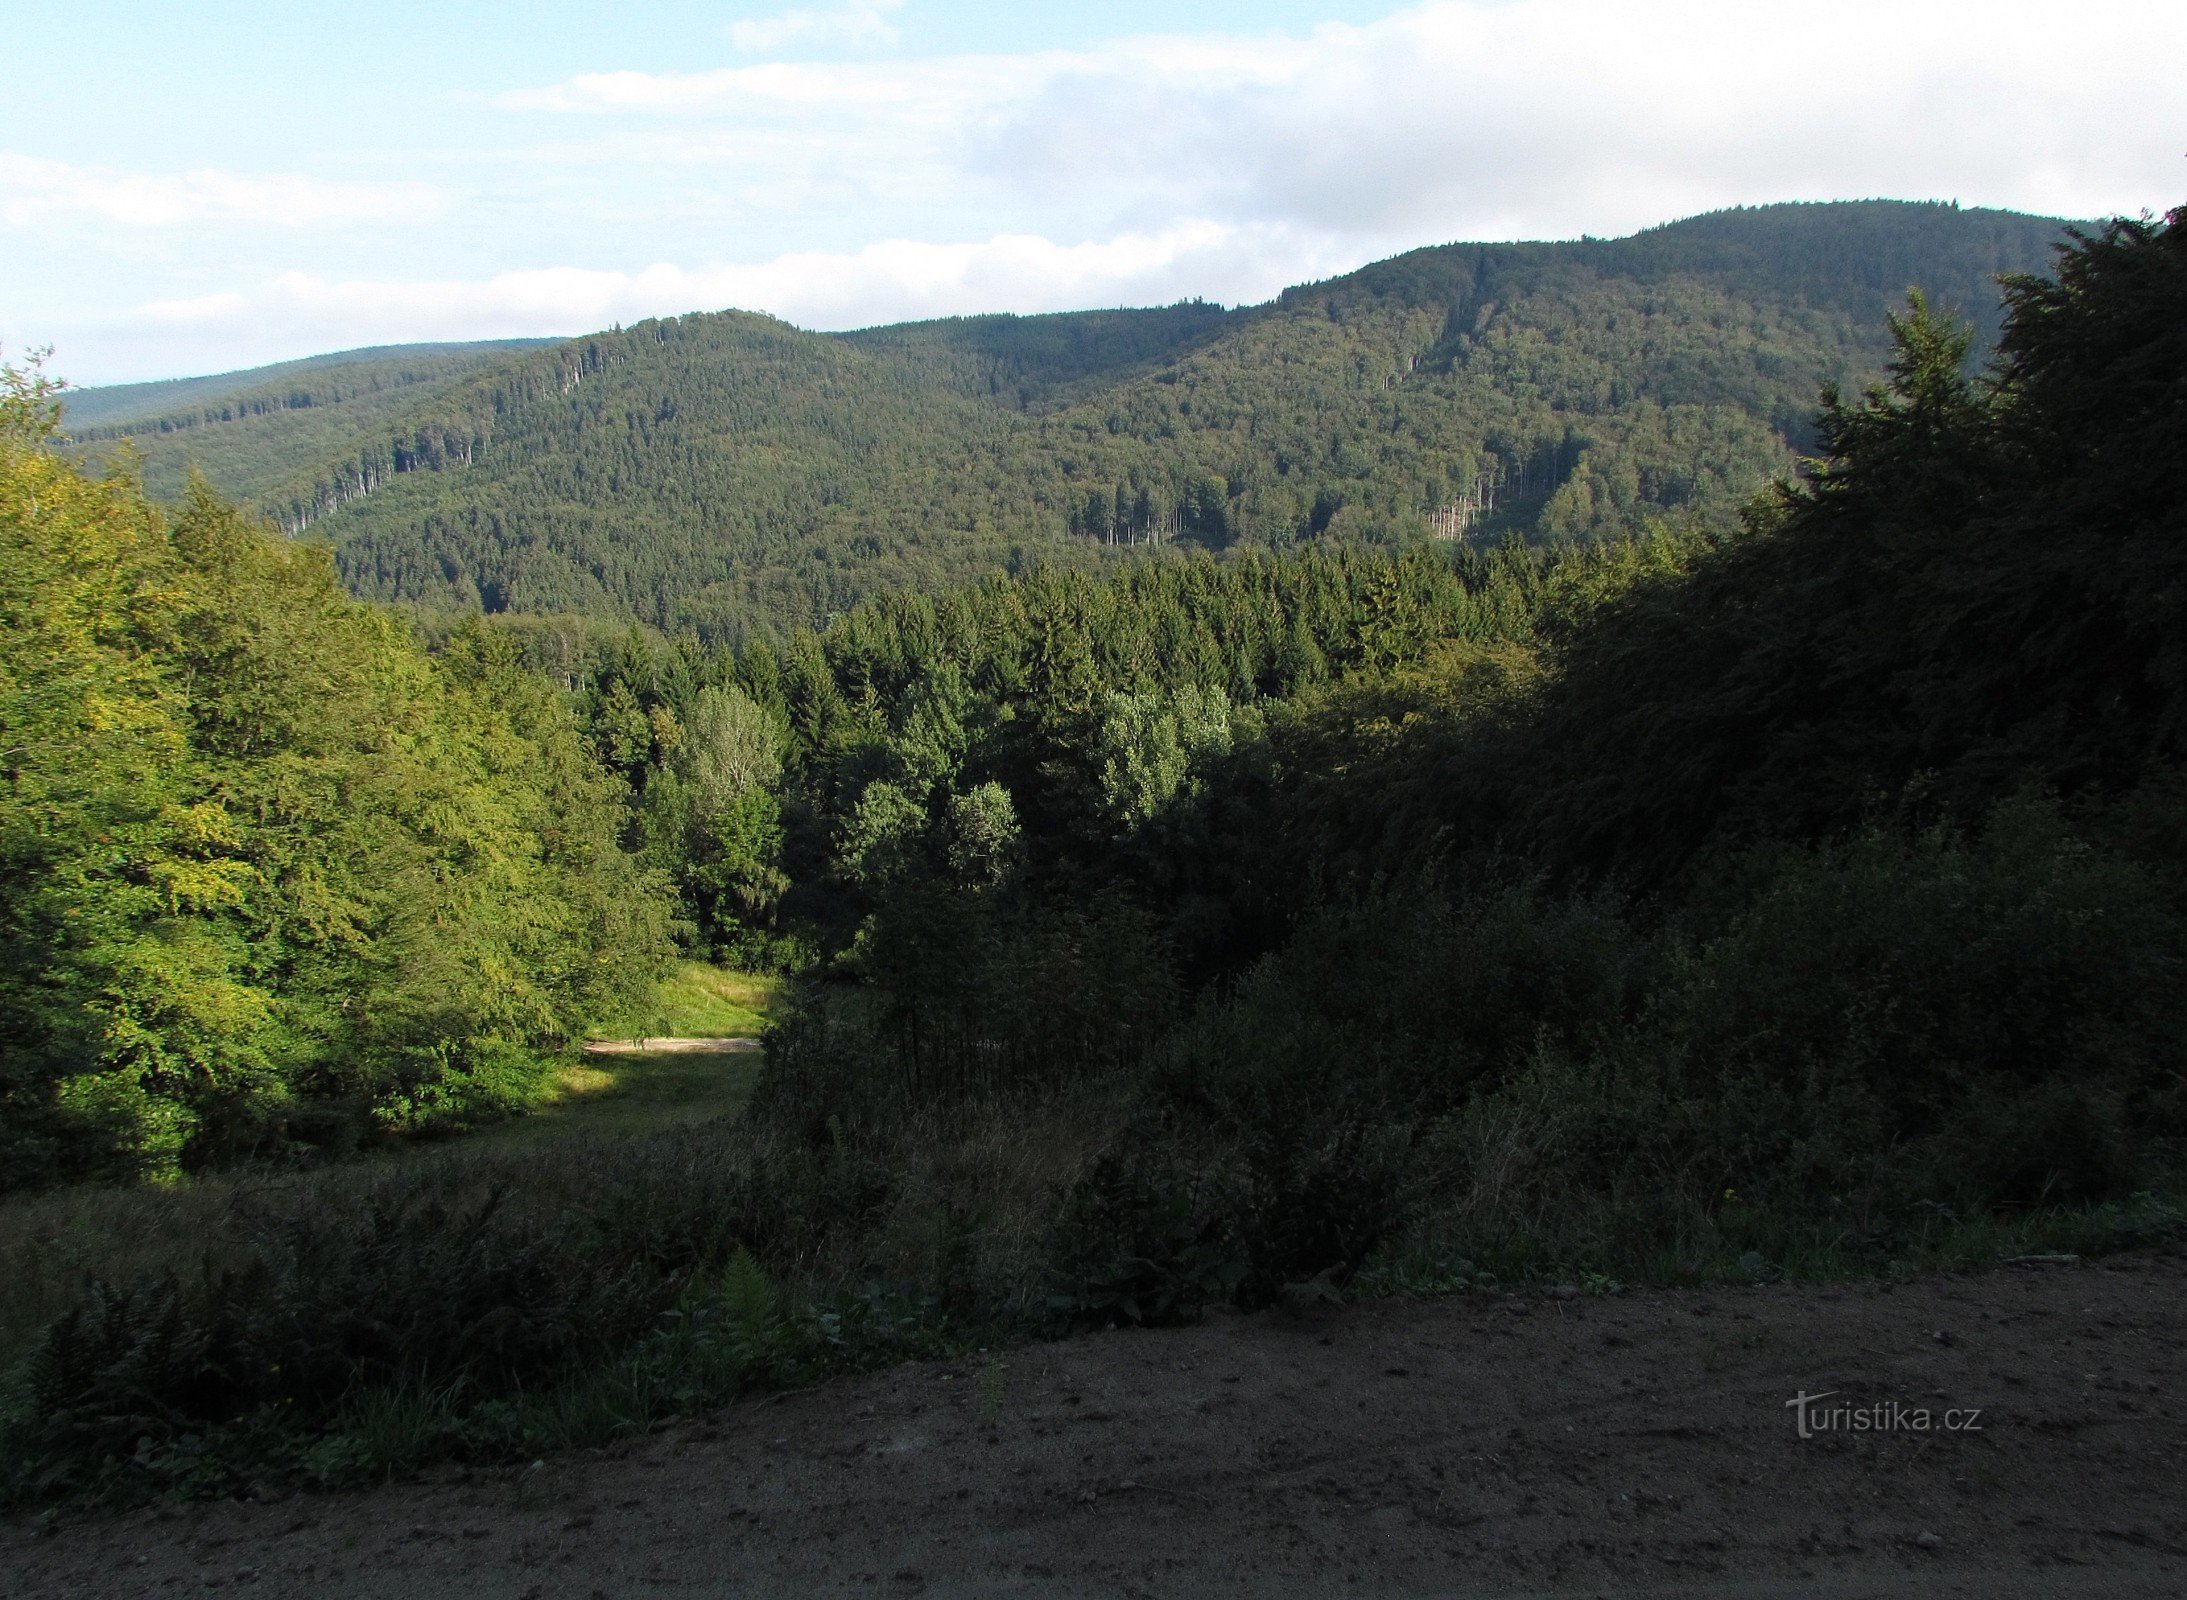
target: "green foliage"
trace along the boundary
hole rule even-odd
[[[701,688],[683,722],[664,709],[653,720],[637,717],[649,739],[670,744],[666,765],[650,771],[644,791],[644,823],[651,857],[679,880],[684,902],[707,943],[730,959],[752,952],[751,936],[766,925],[789,882],[780,865],[783,837],[780,805],[774,790],[782,772],[781,733],[773,718],[737,686]],[[612,724],[623,706],[635,713],[638,703],[618,681],[595,728]]]
[[[389,1185],[356,1215],[315,1212],[259,1220],[246,1265],[187,1283],[172,1277],[120,1287],[94,1282],[76,1308],[54,1323],[28,1362],[28,1411],[10,1442],[16,1466],[40,1488],[91,1487],[69,1476],[87,1465],[110,1462],[121,1478],[103,1486],[126,1494],[133,1479],[158,1481],[162,1454],[188,1439],[225,1428],[276,1429],[323,1424],[359,1391],[464,1388],[490,1395],[555,1375],[584,1353],[610,1350],[646,1326],[648,1284],[622,1261],[582,1254],[553,1237],[496,1226],[496,1196],[454,1205],[429,1193]]]
[[[115,440],[132,440],[147,490],[163,502],[180,500],[193,470],[206,474],[229,495],[246,502],[350,445],[360,432],[378,428],[468,376],[551,340],[524,339],[358,349],[224,375],[67,390],[60,418],[71,453],[84,457],[113,452]]]
[[[1224,690],[1186,685],[1163,697],[1111,691],[1097,746],[1102,804],[1126,829],[1152,820],[1175,800],[1195,766],[1229,754],[1232,742],[1231,707]]]
[[[1210,306],[937,322],[830,337],[737,312],[646,322],[378,394],[200,424],[151,446],[162,492],[177,448],[192,449],[218,482],[292,528],[323,527],[340,547],[344,576],[359,594],[440,607],[624,617],[731,641],[786,633],[898,588],[954,585],[1034,557],[1074,563],[1181,541],[1207,548],[1422,540],[1433,531],[1551,540],[1605,537],[1684,517],[1728,528],[1741,501],[1810,444],[1815,389],[1880,368],[1880,316],[1911,284],[1991,318],[1996,274],[2038,267],[2060,224],[2004,213],[1878,202],[1720,212],[1612,242],[1439,246],[1228,313]]]
[[[342,594],[325,551],[272,538],[197,486],[169,517],[126,480],[91,481],[46,450],[37,380],[8,371],[10,436],[0,444],[0,733],[10,757],[1,797],[0,1085],[10,1186],[101,1170],[159,1175],[253,1149],[276,1154],[379,1126],[464,1122],[521,1105],[535,1088],[540,1060],[651,981],[665,950],[648,878],[616,845],[623,811],[549,685],[521,669],[506,643],[472,628],[429,658],[390,622]]]
[[[167,1489],[223,1495],[254,1483],[347,1484],[448,1456],[493,1459],[606,1440],[662,1417],[711,1409],[752,1388],[794,1384],[904,1356],[956,1348],[951,1320],[919,1278],[923,1267],[874,1249],[874,1219],[924,1182],[900,1163],[916,1146],[792,1146],[761,1129],[727,1140],[715,1128],[522,1146],[489,1139],[432,1146],[400,1166],[353,1163],[270,1181],[215,1177],[196,1187],[127,1195],[131,1234],[165,1234],[180,1260],[121,1272],[134,1240],[100,1229],[86,1266],[0,1396],[0,1498],[90,1495],[130,1500]],[[992,1314],[999,1280],[986,1278],[979,1305]]]
[[[2052,806],[2022,801],[2001,806],[1980,836],[1867,834],[1773,866],[1759,891],[1679,970],[1654,1019],[1682,1053],[1670,1093],[1721,1092],[1730,1084],[1781,1107],[1777,1135],[1744,1156],[1748,1185],[1798,1173],[1801,1152],[1863,1137],[1906,1152],[1928,1141],[1969,1143],[1969,1121],[2045,1123],[2032,1109],[2068,1091],[2094,1116],[2124,1130],[2132,1103],[2176,1070],[2183,998],[2168,976],[2187,954],[2187,921],[2143,864],[2075,835]],[[2026,1184],[1966,1195],[1974,1203],[2033,1202],[2049,1187],[2079,1199],[2113,1197],[2132,1182],[2131,1162],[2116,1160],[2100,1175],[2078,1154],[2053,1172],[2033,1172]],[[1941,1177],[1964,1163],[1972,1186],[1985,1168],[1961,1149],[1939,1164]]]
[[[1188,1170],[1166,1149],[1161,1155],[1109,1153],[1074,1186],[1062,1202],[1051,1247],[1051,1285],[1046,1304],[1050,1322],[1063,1331],[1109,1326],[1169,1326],[1193,1320],[1209,1305],[1227,1302],[1245,1279],[1248,1263],[1221,1175]]]

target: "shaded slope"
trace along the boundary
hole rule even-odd
[[[1268,836],[1310,841],[1306,855],[1355,861],[1363,877],[1418,864],[1424,850],[1507,851],[1566,878],[1673,892],[1698,865],[1765,840],[1816,842],[1886,817],[1974,825],[2003,799],[2030,789],[2091,807],[2120,799],[2187,759],[2187,475],[2187,209],[2156,223],[2118,222],[2060,258],[2056,278],[2019,281],[1991,372],[1970,377],[1967,332],[1926,312],[1901,319],[1889,386],[1833,400],[1820,415],[1821,460],[1753,509],[1740,534],[1668,539],[1618,558],[1599,581],[1578,584],[1544,622],[1546,680],[1497,717],[1424,705],[1418,735],[1400,746],[1355,730],[1341,700],[1300,731],[1297,814]]]

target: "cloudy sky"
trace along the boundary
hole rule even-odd
[[[828,329],[957,312],[1161,303],[1193,295],[1238,304],[1422,243],[1613,234],[1727,204],[1887,194],[2084,217],[2187,202],[2187,6],[2169,3],[1696,0],[1181,0],[1051,4],[962,0],[466,4],[10,0],[8,116],[0,122],[0,340],[9,356],[51,343],[53,370],[82,384],[177,376],[380,342],[575,333],[649,315],[739,305]]]

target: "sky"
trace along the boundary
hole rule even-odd
[[[82,385],[180,376],[380,343],[580,333],[645,317],[738,306],[826,329],[943,315],[1209,300],[1238,305],[1426,243],[1616,234],[1728,205],[1873,196],[1938,199],[2077,218],[2164,210],[2187,201],[2187,4],[1704,0],[1191,0],[1042,4],[1035,0],[793,0],[344,4],[7,0],[10,76],[0,132],[0,354],[52,346],[49,371]]]

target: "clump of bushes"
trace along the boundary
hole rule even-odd
[[[861,1003],[814,1003],[777,1053],[743,1122],[503,1155],[446,1148],[396,1173],[354,1167],[143,1202],[204,1209],[203,1267],[101,1277],[59,1311],[23,1365],[4,1446],[17,1494],[224,1486],[276,1476],[333,1482],[435,1455],[488,1456],[603,1438],[652,1418],[895,1356],[1089,1327],[1187,1322],[1209,1307],[1336,1295],[1357,1276],[1381,1285],[1547,1272],[1632,1277],[1878,1268],[1954,1228],[1999,1241],[2069,1207],[2117,1207],[2169,1182],[2177,1152],[2186,917],[2165,872],[2046,803],[2016,800],[1976,832],[1865,833],[1819,849],[1757,852],[1678,914],[1648,917],[1605,896],[1506,885],[1439,900],[1408,896],[1328,915],[1133,1061],[993,1086],[975,1063],[907,1095],[893,1017]]]
[[[413,1152],[399,1169],[353,1165],[273,1178],[243,1174],[176,1191],[86,1192],[84,1219],[70,1227],[65,1194],[36,1202],[46,1243],[70,1233],[82,1239],[74,1285],[45,1277],[28,1286],[50,1311],[42,1328],[11,1316],[18,1343],[0,1406],[0,1490],[15,1498],[84,1493],[126,1498],[170,1487],[222,1493],[260,1482],[344,1483],[438,1457],[485,1458],[608,1439],[662,1416],[712,1408],[751,1387],[800,1382],[882,1360],[1016,1335],[1038,1325],[1043,1252],[1054,1205],[1088,1157],[1077,1129],[1102,1125],[1100,1104],[1078,1096],[825,1135],[816,1142],[761,1122],[495,1151],[452,1145]],[[163,1255],[132,1255],[129,1230],[166,1239]]]

